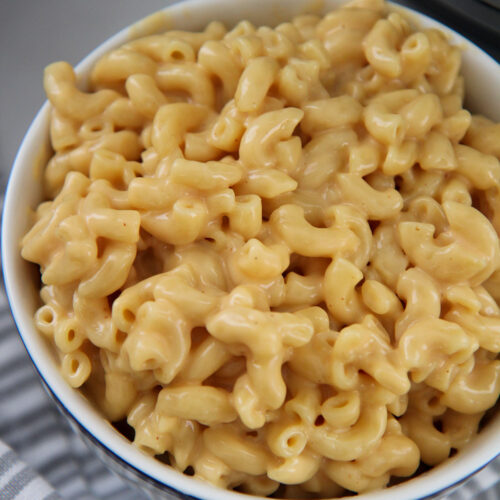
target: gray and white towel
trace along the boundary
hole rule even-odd
[[[20,339],[10,313],[4,290],[0,286],[0,500],[147,500],[147,496],[135,487],[108,470],[70,429],[43,388]],[[454,493],[448,496],[445,500],[498,500],[500,496],[500,458],[477,474]]]

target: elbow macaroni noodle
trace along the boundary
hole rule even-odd
[[[218,486],[259,494],[338,496],[345,490],[361,492],[390,485],[391,476],[411,477],[421,462],[436,466],[474,437],[484,412],[494,406],[500,391],[500,247],[500,125],[464,110],[459,51],[436,29],[415,32],[404,16],[388,12],[382,0],[354,0],[323,18],[305,14],[272,29],[243,21],[231,30],[214,21],[202,33],[170,32],[133,41],[101,58],[91,73],[89,93],[78,89],[72,67],[60,61],[45,68],[44,86],[52,106],[51,139],[54,153],[45,170],[44,185],[48,200],[38,206],[34,224],[22,241],[22,257],[41,266],[41,305],[35,316],[36,327],[55,344],[63,374],[74,388],[80,387],[111,421],[126,419],[135,432],[134,443],[143,450]]]

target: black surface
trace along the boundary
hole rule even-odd
[[[500,4],[500,0],[392,0],[397,3],[407,6],[425,14],[443,23],[469,39],[500,62],[500,9],[494,6]]]
[[[496,9],[500,9],[500,0],[480,0],[483,1],[485,3],[490,5],[496,8]]]

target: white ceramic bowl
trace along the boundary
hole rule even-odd
[[[35,208],[41,198],[41,170],[47,158],[48,145],[49,106],[46,102],[35,118],[23,141],[14,163],[7,190],[3,212],[2,229],[2,258],[6,290],[18,329],[28,352],[46,386],[75,429],[85,437],[95,451],[111,467],[156,495],[167,492],[180,498],[195,497],[206,500],[241,500],[249,496],[223,490],[203,483],[177,472],[140,451],[114,429],[83,396],[68,385],[59,373],[51,348],[34,327],[33,316],[38,303],[39,279],[35,268],[20,257],[19,243],[28,228],[30,209]],[[342,0],[329,0],[317,2],[306,0],[189,0],[166,8],[157,20],[166,28],[200,30],[211,20],[220,20],[231,26],[245,17],[256,24],[276,24],[317,6],[316,12],[326,11],[341,4]],[[500,453],[500,412],[497,413],[469,446],[444,463],[413,479],[388,489],[357,496],[361,500],[405,500],[438,496],[461,482],[488,463]],[[466,79],[468,108],[500,121],[500,65],[485,53],[461,36],[437,22],[413,11],[402,9],[410,12],[413,20],[423,27],[436,27],[448,33],[452,42],[463,48],[463,73]],[[149,22],[123,30],[101,45],[78,65],[77,72],[83,81],[96,60],[111,49],[124,43],[154,23]]]

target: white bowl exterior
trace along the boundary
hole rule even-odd
[[[20,241],[30,225],[30,212],[40,200],[41,177],[38,168],[41,151],[48,140],[49,103],[45,103],[28,130],[15,160],[9,182],[3,210],[2,227],[2,257],[6,289],[14,317],[24,343],[38,370],[52,391],[75,420],[107,448],[137,470],[185,494],[208,500],[248,500],[249,496],[223,490],[181,474],[143,453],[117,432],[80,393],[69,386],[57,368],[51,348],[34,326],[33,315],[39,302],[37,286],[33,286],[32,267],[20,257]],[[256,24],[276,24],[306,11],[326,11],[345,2],[338,0],[315,1],[304,0],[188,0],[163,9],[171,29],[200,30],[211,20],[220,20],[231,26],[245,17]],[[357,497],[361,500],[410,500],[434,494],[460,481],[492,460],[500,451],[500,413],[487,425],[468,447],[449,460],[414,479],[388,489],[364,494]],[[500,65],[492,58],[458,34],[434,20],[398,5],[397,8],[410,13],[421,27],[435,27],[448,33],[451,41],[463,49],[463,73],[466,79],[467,101],[469,108],[500,122],[500,101],[498,94],[500,87]],[[130,40],[131,30],[126,28],[101,45],[77,66],[77,74],[83,79],[97,59],[113,48]]]

